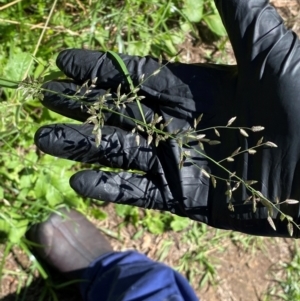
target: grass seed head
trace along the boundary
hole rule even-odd
[[[96,85],[96,83],[98,79],[98,77],[96,77],[92,79],[91,82],[93,85]]]
[[[253,213],[255,213],[257,209],[257,203],[255,197],[252,202],[252,209]]]
[[[139,82],[140,84],[144,82],[145,74],[142,74],[139,79]]]
[[[287,227],[289,234],[292,238],[293,235],[293,230],[294,232],[293,224],[290,222],[288,222]]]
[[[144,132],[145,132],[144,128],[142,126],[138,125],[136,127],[139,131]]]
[[[140,146],[140,136],[137,134],[135,138],[135,139],[137,146]]]
[[[250,186],[255,184],[259,182],[255,180],[248,180],[244,182],[246,183],[245,184]]]
[[[234,212],[234,207],[231,201],[229,201],[228,208],[231,212]]]
[[[158,70],[154,71],[152,75],[154,76],[160,73],[161,69],[156,69]]]
[[[264,143],[266,144],[265,145],[270,147],[277,148],[278,147],[275,143],[268,141]]]
[[[227,127],[229,127],[231,124],[232,126],[232,124],[236,119],[238,117],[232,117],[228,122],[226,126]]]
[[[200,114],[198,118],[194,120],[194,128],[196,128],[202,119],[203,115],[204,114]]]
[[[254,155],[257,151],[253,149],[249,149],[248,152],[249,154]]]
[[[210,145],[216,145],[221,144],[221,142],[217,140],[212,140],[207,143]]]
[[[291,204],[297,204],[300,202],[298,200],[292,199],[288,199],[284,201],[284,203]]]
[[[262,131],[265,129],[263,126],[252,126],[251,129],[253,132],[257,132]]]
[[[152,135],[148,135],[147,142],[148,147],[149,146],[153,140],[153,136]]]
[[[249,137],[248,133],[243,129],[240,128],[239,130],[241,134],[245,137]]]
[[[210,174],[204,169],[202,167],[201,172],[202,174],[208,178],[210,178]]]
[[[210,177],[213,187],[216,188],[217,182],[215,177],[213,176]]]
[[[214,131],[216,135],[216,136],[220,137],[220,133],[219,132],[215,127]]]
[[[271,216],[268,216],[267,221],[268,219],[268,222],[273,229],[275,231],[276,231],[276,227],[273,220]]]
[[[242,182],[237,182],[233,188],[232,187],[232,191],[234,191],[238,189],[241,183]]]
[[[231,155],[232,156],[234,156],[238,154],[241,148],[242,147],[238,147]]]

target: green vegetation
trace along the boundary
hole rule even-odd
[[[263,301],[278,300],[286,300],[284,301],[296,300],[296,301],[300,300],[300,257],[299,246],[295,241],[293,248],[293,255],[291,261],[285,261],[281,262],[278,266],[273,267],[273,278],[268,290],[263,300]]]
[[[31,98],[32,90],[25,85],[19,92],[8,88],[23,80],[28,83],[45,81],[60,74],[54,63],[58,52],[66,48],[77,48],[98,49],[136,55],[151,55],[168,59],[176,55],[188,36],[199,40],[199,27],[205,27],[222,42],[220,48],[224,47],[221,37],[226,35],[212,0],[165,1],[161,0],[135,0],[121,1],[113,0],[97,1],[93,0],[81,1],[77,0],[61,1],[37,1],[33,4],[28,1],[15,1],[11,2],[0,0],[0,87],[0,135],[0,237],[4,247],[4,254],[0,267],[0,275],[7,274],[15,275],[14,271],[3,270],[6,258],[14,246],[18,246],[30,257],[29,243],[24,237],[27,227],[44,219],[60,206],[71,206],[98,220],[108,218],[104,207],[95,205],[93,201],[80,198],[69,186],[69,177],[81,167],[78,163],[46,156],[40,153],[33,144],[34,133],[43,124],[62,122],[67,119],[42,107],[38,98]],[[216,231],[211,234],[207,227],[170,214],[139,210],[128,206],[115,205],[116,215],[124,220],[120,228],[130,224],[138,229],[133,238],[138,240],[145,231],[158,236],[168,231],[182,232],[182,242],[188,244],[190,248],[178,263],[178,270],[186,274],[192,283],[196,279],[199,286],[216,283],[215,278],[217,268],[210,255],[214,251],[223,252],[222,243],[225,239],[230,239],[245,249],[261,246],[261,241],[255,238],[250,239],[227,232]],[[26,278],[25,285],[30,287],[36,268],[47,284],[40,297],[42,301],[48,292],[56,300],[53,284],[47,272],[41,266],[37,260],[32,259],[30,269],[16,277]],[[172,242],[166,240],[161,249],[159,255],[160,260],[165,259]],[[120,236],[115,233],[107,233],[115,238]]]

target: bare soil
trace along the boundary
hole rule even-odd
[[[249,301],[262,300],[269,287],[276,284],[274,280],[276,275],[280,275],[280,263],[289,261],[293,254],[295,241],[290,239],[266,238],[258,238],[249,243],[250,248],[246,249],[241,242],[247,240],[247,236],[241,234],[240,239],[236,244],[229,236],[223,240],[222,250],[213,246],[209,250],[209,256],[216,268],[215,284],[208,283],[203,287],[199,288],[200,275],[192,276],[191,283],[202,301]],[[166,232],[162,235],[154,235],[146,232],[139,239],[132,239],[137,230],[131,225],[120,229],[119,225],[123,222],[115,213],[113,205],[109,205],[104,209],[108,214],[109,218],[101,222],[95,222],[100,229],[108,229],[115,232],[120,232],[121,241],[110,237],[113,246],[116,250],[135,249],[147,255],[154,260],[160,260],[173,267],[177,267],[184,254],[194,246],[182,241],[183,233]],[[26,300],[37,300],[46,283],[38,277],[30,279],[26,276],[30,261],[20,250],[14,248],[14,252],[9,254],[5,264],[5,269],[18,273],[18,275],[4,274],[1,284],[0,300],[5,301],[16,300],[16,291],[28,292]],[[229,42],[227,42],[223,51],[218,51],[215,42],[206,41],[202,43],[189,37],[182,47],[182,61],[190,63],[197,62],[209,62],[210,57],[219,58],[222,63],[234,64],[235,60]],[[276,0],[271,1],[278,9],[289,28],[300,34],[300,4],[298,0]],[[80,299],[76,290],[72,289],[67,291],[58,291],[59,301],[76,301]],[[211,229],[211,236],[216,235],[216,229]],[[192,268],[196,270],[202,270],[196,264]],[[56,282],[58,276],[54,275],[52,280]],[[0,259],[3,254],[3,249],[0,249]],[[275,298],[271,300],[281,300]],[[52,300],[51,296],[47,297]]]

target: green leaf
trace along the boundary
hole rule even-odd
[[[134,41],[129,43],[126,49],[126,51],[129,55],[133,55],[144,56],[148,54],[150,52],[150,48],[151,44],[144,41]]]
[[[191,32],[193,29],[193,28],[190,22],[181,22],[180,25],[180,29],[185,33]]]
[[[177,51],[177,50],[174,45],[173,41],[169,38],[164,41],[164,42],[167,48],[167,49],[171,55],[176,55]]]
[[[175,44],[181,44],[185,41],[185,37],[186,38],[184,34],[180,32],[172,32],[174,33],[170,34],[170,37],[174,45]],[[178,52],[177,49],[175,55]]]
[[[35,151],[32,151],[28,152],[25,156],[25,157],[28,162],[33,164],[34,166],[35,164],[38,160],[38,156]]]
[[[18,222],[14,224],[14,225],[10,230],[8,239],[13,243],[18,244],[23,236],[25,235],[27,229],[28,223],[28,221],[26,220],[22,220]]]
[[[10,231],[10,226],[8,222],[4,220],[0,219],[0,241],[4,240],[2,239],[7,239],[8,236]]]
[[[34,188],[36,195],[37,198],[42,198],[46,195],[47,191],[47,187],[46,183],[48,183],[48,179],[43,175],[39,175],[39,176],[35,184]]]
[[[116,213],[119,217],[123,218],[127,217],[125,216],[128,215],[128,206],[119,204],[116,204],[114,207]]]
[[[9,59],[7,64],[4,69],[4,74],[5,78],[10,80],[17,81],[21,81],[30,64],[32,59],[30,53],[21,52],[16,54],[12,54]]]
[[[44,186],[47,186],[47,191],[45,197],[48,202],[48,204],[52,207],[53,207],[63,202],[64,200],[63,195],[57,188],[50,184]]]
[[[138,225],[137,224],[139,220],[139,212],[137,207],[133,207],[128,205],[116,204],[114,207],[117,215],[129,221],[134,225]]]
[[[34,71],[34,74],[33,75],[36,80],[44,71],[45,69],[45,67],[43,64],[39,64]]]
[[[133,240],[137,240],[137,239],[141,238],[144,233],[144,229],[141,229],[139,230],[134,234],[132,238]]]
[[[18,87],[18,83],[14,81],[7,80],[2,78],[0,78],[0,87],[5,88],[17,89]]]
[[[203,16],[203,0],[185,0],[182,11],[183,13],[190,22],[194,22],[195,23],[200,22]]]
[[[107,214],[103,211],[97,208],[92,208],[90,211],[91,215],[98,220],[103,220],[107,218]]]
[[[153,234],[161,234],[164,232],[165,226],[164,222],[159,219],[159,217],[155,217],[149,216],[144,220],[144,223],[148,230],[150,232]]]
[[[29,188],[22,188],[24,189],[20,189],[20,191],[17,196],[16,199],[17,200],[21,201],[21,202],[31,196],[32,198],[36,199],[35,191]]]
[[[40,167],[42,165],[48,169],[50,168],[54,173],[60,173],[60,171],[63,167],[63,169],[68,169],[75,165],[76,163],[76,162],[69,160],[67,160],[50,156],[46,155],[47,156],[43,156],[39,162],[40,164],[39,163]]]
[[[227,33],[223,24],[218,14],[211,14],[213,15],[204,16],[203,18],[210,30],[216,34],[220,36],[226,36],[227,34]]]
[[[57,79],[61,77],[65,76],[63,72],[61,71],[53,71],[51,72],[44,77],[44,80],[45,82]]]
[[[172,221],[170,225],[172,230],[176,232],[177,232],[181,231],[185,229],[189,226],[190,222],[190,220],[188,218],[184,217],[180,217],[174,216],[174,220]]]
[[[18,184],[18,189],[26,188],[31,187],[33,181],[31,181],[35,179],[34,178],[31,174],[25,174],[20,177],[19,186]]]

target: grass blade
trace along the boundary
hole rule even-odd
[[[0,79],[0,87],[5,88],[17,89],[19,84],[18,82],[13,81],[1,78]]]
[[[112,51],[107,51],[107,53],[111,55],[119,65],[127,80],[131,91],[135,90],[133,89],[135,88],[131,78],[128,70],[124,62],[120,56],[116,53]],[[146,121],[141,104],[139,99],[137,98],[136,97],[136,102],[138,106],[140,112],[144,123],[146,126]]]
[[[128,70],[124,62],[120,56],[116,53],[112,51],[107,51],[107,53],[111,55],[119,65],[126,78],[131,90],[134,90],[134,86]]]

